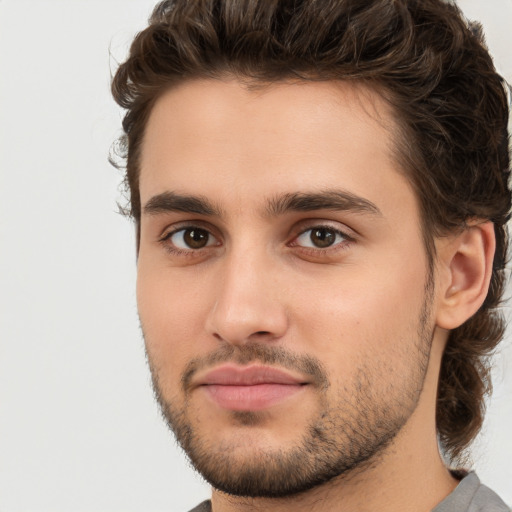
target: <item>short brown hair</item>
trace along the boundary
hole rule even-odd
[[[494,222],[497,245],[490,288],[483,305],[473,317],[451,332],[441,365],[436,416],[439,438],[446,455],[453,460],[459,457],[478,432],[483,420],[485,395],[491,388],[488,357],[503,337],[504,320],[498,309],[503,291],[507,244],[506,224],[510,211],[508,128],[507,83],[496,73],[478,25],[467,23],[456,6],[439,0],[171,0],[157,4],[146,29],[135,37],[127,60],[117,70],[112,83],[113,95],[118,104],[127,110],[123,123],[124,133],[118,148],[126,163],[125,180],[131,201],[126,211],[135,219],[138,233],[141,210],[138,179],[140,150],[146,124],[153,105],[162,93],[176,84],[191,79],[230,76],[259,83],[293,80],[351,80],[375,87],[394,108],[400,132],[396,137],[397,156],[420,201],[426,250],[431,264],[434,256],[433,238],[463,228],[475,218]]]

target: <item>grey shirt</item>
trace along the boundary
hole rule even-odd
[[[481,483],[477,475],[473,471],[462,479],[454,491],[438,505],[434,508],[432,512],[510,512],[511,510],[500,498],[496,493]]]
[[[453,492],[431,511],[434,512],[511,512],[511,509],[501,500],[497,494],[481,483],[475,472],[471,472],[461,480],[459,484]],[[189,512],[211,512],[211,503],[208,499]]]

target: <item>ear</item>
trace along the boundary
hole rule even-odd
[[[444,329],[451,330],[461,325],[478,310],[486,298],[491,277],[495,246],[494,226],[492,222],[485,222],[468,226],[461,234],[443,240],[438,248],[438,306],[436,318],[438,326]]]

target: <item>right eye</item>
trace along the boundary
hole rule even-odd
[[[218,242],[214,236],[208,231],[202,228],[194,227],[188,227],[186,228],[182,228],[168,234],[165,238],[165,240],[171,242],[174,247],[180,250],[196,250],[217,244]]]
[[[296,245],[299,246],[320,249],[324,249],[341,244],[349,238],[341,231],[329,226],[318,226],[306,230],[296,238]]]

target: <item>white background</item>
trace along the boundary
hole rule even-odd
[[[143,0],[0,0],[0,328],[0,512],[29,511],[185,511],[209,495],[208,487],[191,471],[159,416],[152,394],[136,313],[134,236],[129,222],[115,213],[121,175],[106,162],[110,144],[119,134],[121,114],[109,96],[109,73],[115,63],[108,51],[121,61],[135,32],[144,27],[154,1]],[[509,335],[496,362],[496,383],[485,429],[475,448],[475,464],[481,478],[512,504],[512,349]],[[460,0],[460,5],[469,17],[483,21],[497,65],[508,80],[512,80],[511,36],[512,0]]]

